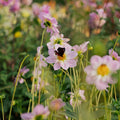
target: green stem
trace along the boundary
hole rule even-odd
[[[1,97],[1,102],[2,114],[3,120],[4,120],[4,111],[2,98]]]
[[[10,120],[11,116],[12,108],[15,94],[18,81],[19,77],[20,71],[24,62],[27,58],[28,57],[30,56],[28,54],[23,60],[20,65],[19,70],[17,75],[17,79],[16,80],[14,89],[12,99],[10,110],[9,115],[9,119],[7,120]]]

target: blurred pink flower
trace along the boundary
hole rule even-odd
[[[104,4],[104,8],[106,12],[108,17],[111,17],[112,16],[112,12],[111,8],[113,7],[113,3],[111,2],[106,3]]]
[[[61,68],[61,67],[66,70],[70,67],[75,67],[77,64],[77,60],[76,62],[75,58],[77,55],[77,53],[76,52],[71,50],[70,47],[66,46],[63,47],[63,46],[56,44],[55,47],[55,49],[50,49],[48,50],[49,54],[49,55],[46,59],[47,62],[50,63],[54,63],[54,70],[57,70]]]
[[[112,49],[109,50],[109,55],[114,59],[112,60],[116,60],[120,62],[120,56],[117,55],[119,54]]]
[[[54,48],[53,49],[55,48],[55,44],[63,45],[64,47],[65,43],[66,45],[69,40],[68,38],[64,38],[64,35],[62,34],[55,34],[51,36],[50,40],[51,41],[47,43],[48,49]]]
[[[40,8],[38,4],[37,3],[33,3],[32,5],[32,9],[35,16],[38,16],[40,13]]]
[[[118,61],[113,60],[111,56],[105,55],[107,56],[101,57],[96,55],[92,57],[90,61],[91,63],[91,65],[90,65],[85,68],[85,72],[87,73],[86,80],[88,84],[95,84],[95,85],[98,90],[107,90],[106,88],[110,87],[108,85],[108,83],[112,84],[116,82],[114,81],[113,80],[111,74],[115,72],[120,68],[120,63],[119,65]]]
[[[84,3],[83,4],[85,7],[88,6],[95,8],[97,7],[97,4],[92,0],[82,0],[80,1]]]
[[[46,67],[48,65],[45,63],[46,59],[41,53],[40,55],[40,50],[43,48],[39,47],[37,49],[37,56],[40,57],[39,60],[39,68]]]
[[[86,42],[85,42],[79,46],[77,45],[73,46],[74,51],[78,53],[79,54],[81,54],[87,51],[87,46],[89,43],[89,41],[88,41]]]
[[[24,120],[29,120],[36,119],[34,120],[42,118],[46,118],[50,113],[48,109],[48,107],[43,107],[45,106],[38,104],[40,105],[38,105],[34,108],[32,113],[25,113],[21,114],[21,118]]]
[[[32,2],[34,0],[22,0],[22,4],[27,5],[29,6]]]
[[[70,92],[69,95],[70,93],[70,103],[72,106],[76,106],[78,104],[76,103],[81,104],[81,102],[86,100],[84,93],[84,90],[78,90],[80,91],[75,91],[75,93]],[[75,97],[76,95],[76,99]]]
[[[90,13],[90,18],[88,22],[91,29],[92,27],[92,29],[98,27],[102,27],[105,23],[106,22],[105,19],[107,16],[105,12],[104,13],[104,9],[100,8],[102,9],[97,9],[96,11],[97,13],[94,12]]]
[[[0,4],[5,5],[3,6],[7,6],[14,0],[0,0]]]
[[[57,99],[53,100],[50,104],[50,108],[53,110],[57,110],[55,111],[60,110],[64,105],[65,107],[65,104],[60,97],[59,99]]]
[[[50,32],[52,36],[53,33],[59,33],[59,31],[57,27],[58,27],[58,25],[57,20],[49,15],[44,14],[42,19],[42,23],[41,24],[42,28],[47,28],[47,32]]]
[[[117,4],[120,8],[120,0],[117,0]]]
[[[20,0],[15,0],[13,4],[10,8],[11,13],[12,12],[16,12],[20,10]]]
[[[18,82],[21,84],[24,83],[24,79],[21,77],[24,76],[28,71],[29,73],[29,69],[27,67],[26,69],[26,65],[25,67],[21,69],[18,77]],[[15,81],[16,81],[17,77],[16,77]]]

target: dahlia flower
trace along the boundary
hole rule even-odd
[[[108,84],[112,84],[116,82],[114,80],[113,82],[112,75],[111,77],[112,73],[114,73],[119,69],[119,65],[120,65],[118,61],[113,60],[111,56],[105,55],[107,56],[101,57],[96,55],[92,57],[90,61],[91,65],[90,65],[85,68],[85,72],[87,73],[86,80],[87,83],[90,84],[94,84],[98,90],[107,90],[108,86],[109,88]]]
[[[107,16],[105,12],[104,13],[104,9],[100,8],[102,9],[97,9],[96,11],[97,13],[94,12],[90,13],[89,26],[92,28],[98,27],[102,27],[105,23],[106,22],[105,19]]]
[[[79,54],[81,54],[87,51],[87,46],[89,43],[89,41],[88,41],[84,43],[79,46],[77,45],[73,46],[74,51],[78,53]]]
[[[112,60],[116,60],[120,62],[120,56],[117,55],[119,54],[112,49],[109,50],[109,55],[114,59]]]
[[[53,100],[50,104],[50,108],[53,110],[60,110],[64,105],[65,107],[65,103],[61,100],[63,99],[60,98],[58,99]]]
[[[47,32],[50,32],[51,34],[55,33],[59,33],[59,31],[57,27],[58,27],[58,24],[55,18],[54,18],[49,15],[46,14],[42,15],[42,20],[41,18],[42,22],[41,24],[42,28],[47,28]]]
[[[20,10],[20,0],[15,0],[13,4],[10,8],[11,13],[12,12],[16,12]]]
[[[21,69],[18,77],[18,82],[21,84],[24,83],[24,79],[21,77],[24,76],[28,71],[29,73],[29,69],[27,67],[26,69],[26,65],[25,67]],[[17,77],[16,77],[15,81],[16,81]]]
[[[22,4],[27,5],[29,6],[32,2],[34,0],[22,0]]]
[[[44,107],[43,105],[39,104],[33,109],[33,112],[29,113],[25,113],[21,114],[21,118],[24,120],[36,120],[44,118],[46,118],[50,113],[48,109],[48,107]]]
[[[76,62],[75,58],[77,55],[77,53],[76,52],[71,50],[68,46],[64,46],[64,47],[57,44],[55,45],[55,49],[50,49],[48,50],[49,54],[49,55],[46,59],[47,62],[50,63],[54,63],[54,70],[57,70],[61,68],[61,67],[66,70],[70,67],[75,67],[77,63],[77,60]]]
[[[13,0],[0,0],[0,4],[4,5],[5,6],[9,5]]]
[[[50,40],[51,41],[47,43],[48,49],[55,48],[55,46],[56,44],[63,45],[63,46],[66,45],[69,40],[68,38],[64,38],[63,34],[55,34],[51,36]]]

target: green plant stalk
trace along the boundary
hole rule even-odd
[[[1,99],[1,104],[2,112],[2,116],[3,120],[4,120],[4,111],[2,98]]]
[[[30,91],[26,81],[24,78],[24,80],[28,93]]]
[[[104,100],[105,106],[105,111],[107,119],[108,120],[109,120],[108,115],[107,105],[106,96],[105,90],[103,91],[104,93],[103,92],[104,96]]]
[[[12,99],[11,105],[10,109],[9,116],[8,120],[10,120],[11,116],[12,108],[15,94],[18,81],[19,77],[20,71],[24,62],[27,58],[28,57],[30,56],[28,54],[23,60],[20,65],[19,70],[17,75],[17,79],[16,80],[14,89]]]

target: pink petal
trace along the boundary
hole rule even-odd
[[[58,62],[57,61],[54,65],[54,70],[56,70],[60,69],[60,63]]]
[[[21,118],[24,120],[29,120],[33,119],[34,115],[31,113],[23,113],[22,115],[21,113]]]

